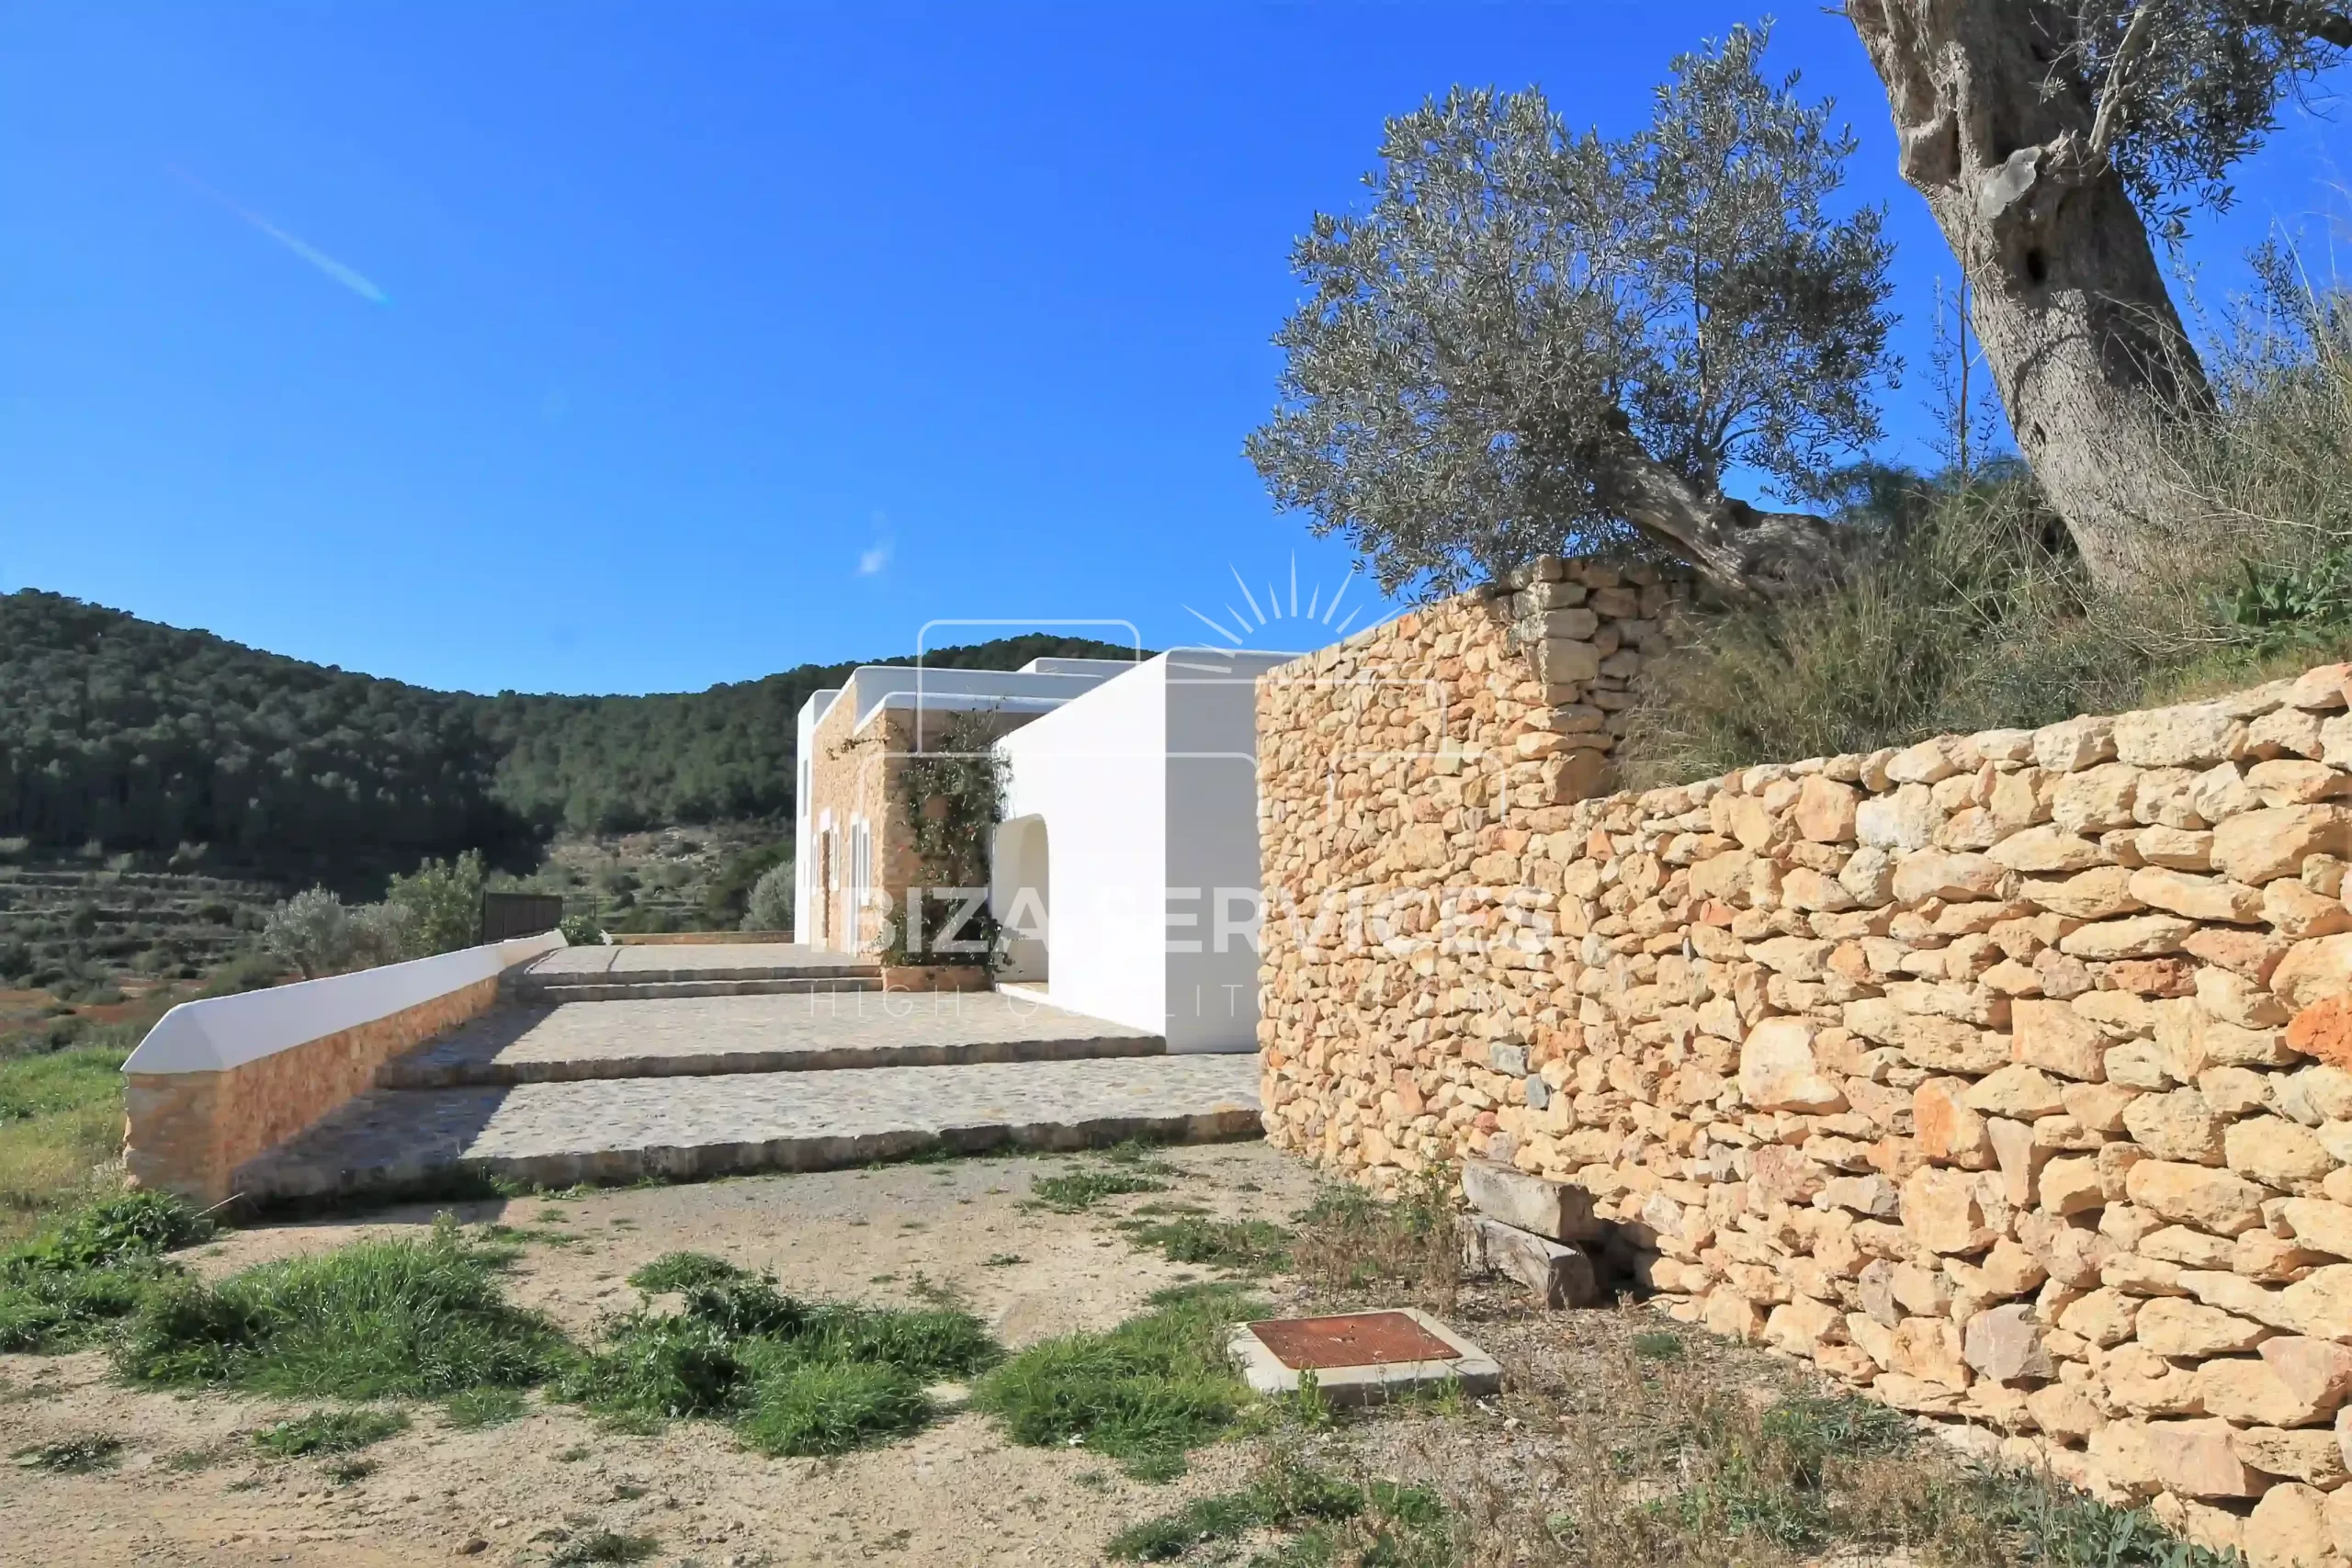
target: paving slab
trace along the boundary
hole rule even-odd
[[[1053,1060],[1165,1054],[1164,1037],[1091,1017],[988,992],[884,993],[878,991],[610,1000],[500,1008],[379,1069],[379,1088],[420,1089],[596,1079]]]
[[[467,1173],[553,1185],[831,1168],[901,1157],[936,1147],[967,1154],[1004,1146],[1068,1150],[1140,1137],[1200,1143],[1259,1135],[1259,1057],[1251,1053],[578,1081],[433,1089],[374,1089],[237,1172],[236,1190],[255,1201],[395,1190]]]
[[[644,946],[588,944],[557,949],[526,964],[519,977],[527,982],[560,984],[600,980],[684,980],[870,975],[879,972],[874,959],[795,943],[772,942]]]

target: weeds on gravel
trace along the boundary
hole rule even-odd
[[[1169,1562],[1261,1531],[1281,1531],[1291,1538],[1254,1561],[1267,1568],[1306,1568],[1345,1562],[1395,1568],[1424,1564],[1442,1568],[1450,1557],[1442,1505],[1432,1493],[1384,1481],[1351,1482],[1319,1471],[1286,1450],[1272,1450],[1246,1489],[1197,1499],[1172,1513],[1130,1527],[1113,1538],[1105,1551],[1114,1561]]]
[[[1463,1271],[1454,1228],[1456,1179],[1450,1165],[1430,1166],[1407,1182],[1393,1201],[1384,1201],[1359,1188],[1338,1186],[1326,1190],[1313,1205],[1293,1217],[1299,1230],[1291,1250],[1292,1268],[1311,1284],[1329,1294],[1354,1294],[1375,1283],[1399,1287],[1408,1295],[1442,1310],[1452,1305],[1458,1292]]]
[[[1428,1561],[1460,1568],[1781,1568],[1825,1562],[1908,1561],[1947,1568],[2225,1568],[2222,1559],[2165,1535],[2144,1511],[2113,1509],[2064,1491],[2046,1479],[1976,1469],[1915,1436],[1905,1417],[1859,1397],[1796,1392],[1768,1398],[1726,1365],[1644,1356],[1627,1342],[1578,1379],[1582,1415],[1566,1418],[1560,1436],[1505,1477],[1464,1471],[1445,1451],[1459,1440],[1435,1438],[1420,1458],[1450,1472],[1452,1555]]]
[[[212,1224],[180,1200],[164,1194],[141,1190],[101,1199],[0,1255],[0,1351],[55,1352],[81,1348],[135,1310],[148,1293],[180,1272],[163,1255],[211,1235]]]
[[[1034,1201],[1049,1209],[1065,1213],[1083,1212],[1102,1197],[1161,1191],[1167,1190],[1167,1183],[1136,1170],[1089,1169],[1034,1179],[1031,1190]]]
[[[336,1454],[352,1452],[406,1430],[411,1423],[403,1412],[376,1410],[321,1411],[266,1426],[254,1435],[256,1446],[277,1457],[288,1459],[316,1454]]]
[[[444,1410],[451,1427],[460,1430],[475,1430],[503,1425],[521,1417],[527,1411],[527,1403],[521,1390],[504,1387],[478,1387],[460,1391],[444,1400]]]
[[[968,1375],[994,1362],[1000,1352],[975,1317],[953,1307],[899,1310],[805,1302],[779,1292],[769,1276],[754,1275],[707,1255],[673,1252],[637,1271],[630,1282],[650,1294],[674,1290],[684,1298],[678,1313],[639,1311],[608,1321],[599,1346],[580,1359],[558,1383],[557,1393],[626,1427],[647,1430],[669,1419],[701,1417],[731,1421],[749,1447],[776,1455],[828,1455],[888,1440],[922,1427],[934,1412],[925,1386],[943,1378]]]
[[[695,1286],[723,1284],[741,1277],[741,1269],[710,1255],[686,1251],[673,1251],[654,1259],[628,1276],[628,1283],[647,1293],[660,1293],[684,1290]]]
[[[1288,1264],[1292,1235],[1282,1227],[1261,1220],[1223,1221],[1188,1214],[1153,1224],[1128,1223],[1123,1225],[1137,1247],[1159,1249],[1170,1261],[1253,1274],[1276,1271]]]
[[[550,1557],[551,1563],[560,1565],[611,1564],[639,1562],[653,1557],[659,1551],[659,1540],[650,1536],[620,1534],[606,1529],[567,1541]]]
[[[45,1471],[53,1473],[84,1473],[116,1464],[124,1445],[120,1439],[110,1436],[96,1435],[25,1448],[15,1451],[11,1457],[17,1467]]]
[[[507,1303],[496,1280],[497,1254],[464,1238],[452,1216],[442,1214],[425,1237],[359,1241],[328,1253],[259,1265],[212,1286],[181,1279],[142,1301],[117,1359],[130,1381],[159,1386],[229,1384],[257,1393],[356,1400],[443,1397],[476,1388],[520,1388],[537,1383],[563,1364],[567,1342],[542,1315]]]
[[[1102,1334],[1080,1333],[1044,1342],[1013,1357],[975,1386],[972,1404],[996,1416],[1013,1442],[1033,1447],[1080,1446],[1119,1462],[1131,1475],[1147,1480],[1169,1480],[1184,1472],[1186,1450],[1215,1439],[1232,1425],[1248,1401],[1247,1390],[1229,1365],[1225,1347],[1229,1324],[1264,1314],[1263,1304],[1235,1285],[1213,1284],[1160,1292],[1149,1299],[1152,1311]]]

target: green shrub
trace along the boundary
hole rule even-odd
[[[878,1362],[812,1360],[781,1367],[758,1380],[739,1428],[749,1447],[776,1456],[827,1456],[879,1442],[919,1429],[930,1420],[933,1409],[921,1380],[897,1366]]]
[[[476,1387],[459,1391],[444,1400],[444,1409],[451,1426],[461,1430],[474,1430],[502,1425],[521,1417],[527,1410],[526,1401],[520,1390],[500,1387]]]
[[[467,1242],[446,1213],[426,1237],[360,1241],[322,1255],[286,1259],[249,1269],[213,1286],[185,1279],[145,1298],[119,1355],[121,1369],[132,1381],[159,1385],[227,1383],[255,1392],[357,1400],[441,1397],[472,1387],[527,1387],[550,1374],[566,1353],[563,1338],[541,1315],[508,1304],[495,1279],[496,1256]]]
[[[996,1415],[1011,1440],[1025,1446],[1081,1445],[1122,1463],[1132,1474],[1164,1480],[1183,1472],[1185,1450],[1215,1438],[1230,1426],[1247,1400],[1247,1391],[1229,1364],[1224,1344],[1231,1322],[1262,1314],[1262,1303],[1230,1285],[1211,1285],[1159,1292],[1149,1300],[1154,1310],[1102,1334],[1077,1334],[1035,1345],[989,1373],[974,1390],[974,1405]]]
[[[254,1433],[255,1445],[279,1458],[353,1452],[409,1428],[409,1417],[398,1411],[360,1410],[356,1411],[313,1411],[300,1417],[277,1422]]]
[[[778,1292],[771,1277],[752,1274],[703,1253],[676,1252],[657,1258],[630,1276],[630,1282],[648,1293],[676,1292],[683,1298],[677,1313],[634,1312],[608,1321],[597,1345],[575,1361],[558,1382],[556,1393],[627,1427],[645,1430],[665,1420],[699,1417],[732,1421],[750,1446],[771,1454],[839,1453],[920,1428],[932,1416],[927,1382],[979,1371],[998,1359],[999,1350],[970,1314],[945,1308],[906,1310],[804,1302]]]
[[[680,1291],[693,1286],[727,1282],[751,1277],[742,1269],[711,1255],[689,1251],[673,1251],[658,1258],[628,1275],[627,1282],[649,1294]]]
[[[742,929],[753,931],[791,931],[794,923],[795,875],[794,863],[787,858],[763,872],[750,888],[741,922]]]
[[[479,851],[469,850],[449,862],[428,857],[413,874],[391,876],[385,902],[406,912],[405,934],[411,956],[422,956],[476,945],[481,935],[482,898],[487,873],[485,859]]]
[[[0,1256],[0,1351],[53,1351],[80,1348],[115,1321],[127,1316],[179,1274],[163,1254],[210,1235],[213,1225],[182,1201],[166,1194],[141,1191],[103,1198]]]

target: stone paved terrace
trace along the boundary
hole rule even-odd
[[[925,1066],[1158,1055],[1166,1052],[1161,1037],[1076,1013],[989,992],[890,993],[856,991],[615,1000],[502,1009],[475,1021],[450,1036],[386,1066],[377,1079],[381,1087],[413,1089],[584,1079]]]
[[[935,1147],[967,1153],[1005,1146],[1068,1150],[1142,1136],[1185,1142],[1259,1135],[1259,1057],[1253,1053],[628,1078],[420,1090],[376,1089],[238,1172],[236,1187],[260,1201],[410,1188],[464,1172],[554,1185],[654,1177],[683,1179],[766,1169],[814,1169],[903,1156]],[[616,1003],[574,1004],[601,1011]]]

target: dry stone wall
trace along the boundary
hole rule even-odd
[[[2113,1498],[2150,1499],[2177,1529],[2263,1563],[2352,1562],[2352,725],[2344,665],[2211,702],[1763,767],[1677,788],[1576,799],[1611,709],[1598,691],[1569,693],[1489,595],[1402,617],[1261,682],[1264,1120],[1271,1139],[1379,1189],[1437,1162],[1491,1157],[1588,1189],[1610,1231],[1602,1253],[1687,1319],[1781,1351],[1905,1410],[1975,1423],[2007,1454]]]

